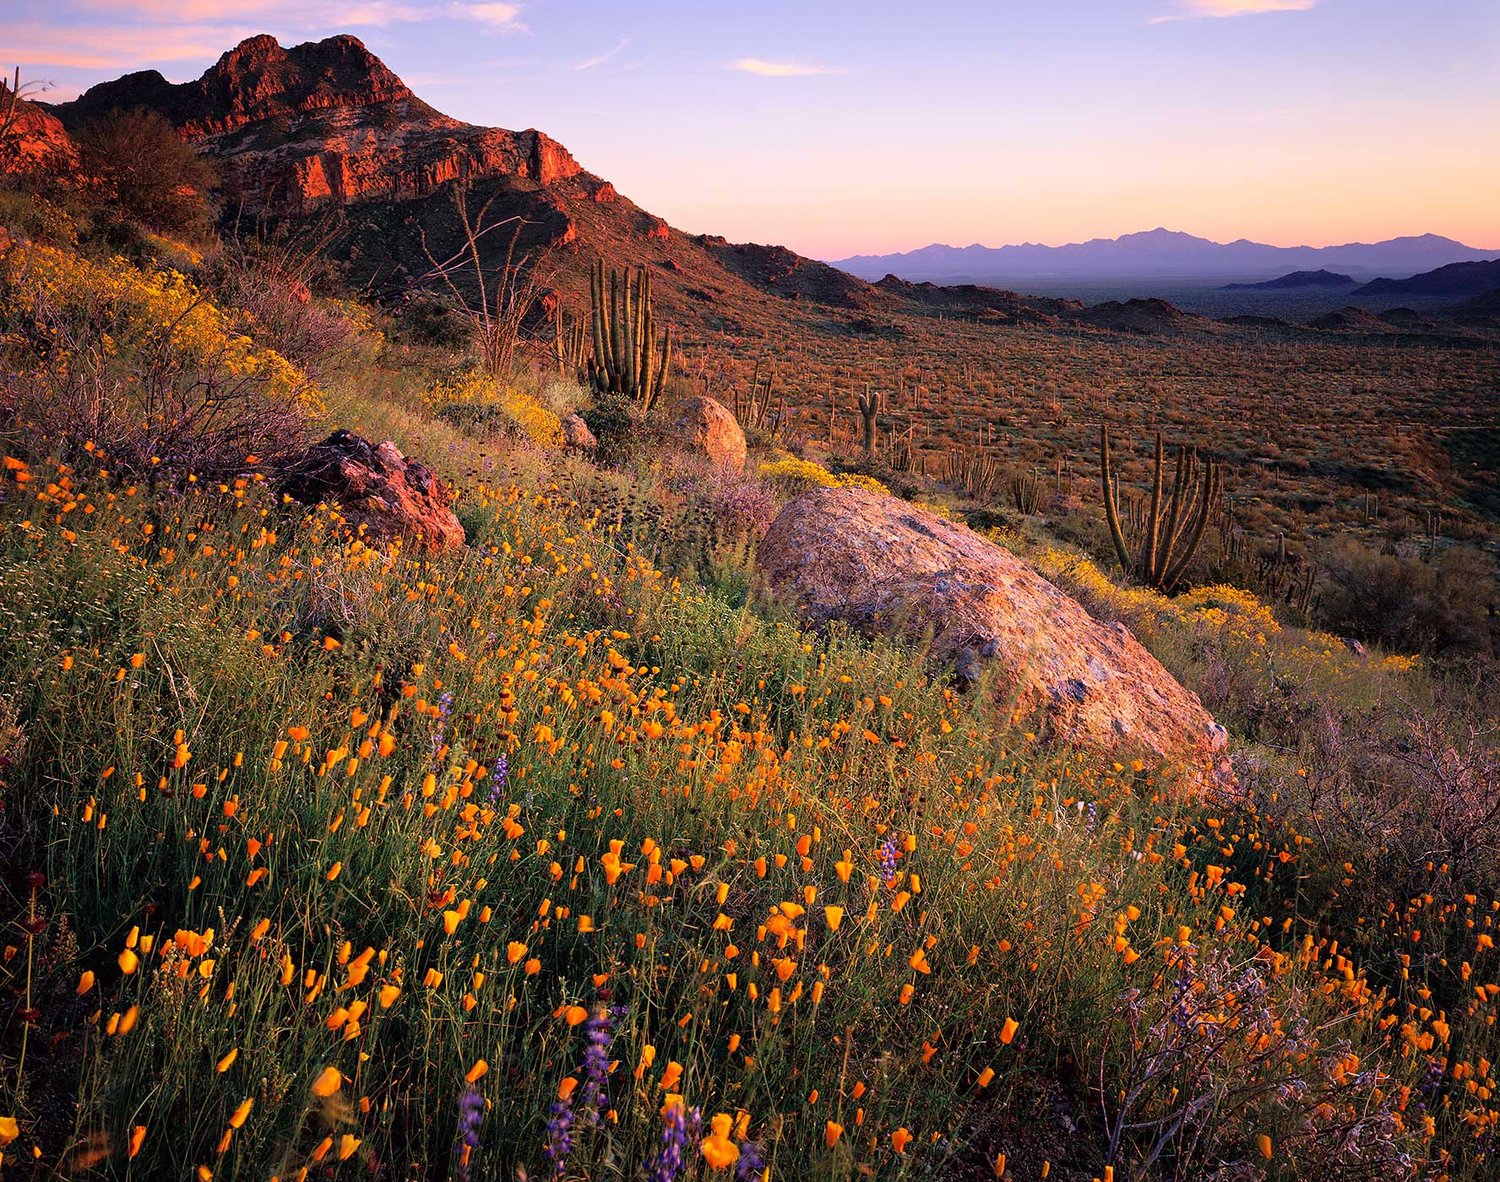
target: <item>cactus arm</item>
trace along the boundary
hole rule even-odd
[[[1185,514],[1190,498],[1189,483],[1192,461],[1186,448],[1178,448],[1172,492],[1167,503],[1167,518],[1164,531],[1158,543],[1155,563],[1148,576],[1153,582],[1160,581],[1171,564],[1173,552],[1185,519]],[[1189,508],[1186,517],[1190,517],[1191,513]]]
[[[1156,568],[1156,557],[1160,539],[1164,460],[1164,447],[1161,433],[1157,431],[1152,492],[1144,539],[1139,564],[1139,568],[1147,579],[1151,579]]]
[[[1211,508],[1221,489],[1221,476],[1217,464],[1209,460],[1203,477],[1202,492],[1197,509],[1197,513],[1181,554],[1169,569],[1160,587],[1164,594],[1170,594],[1182,580],[1200,545],[1211,514]]]
[[[1100,439],[1100,466],[1103,498],[1109,530],[1122,571],[1129,577],[1134,569],[1119,518],[1115,484],[1111,471],[1111,454],[1108,424],[1101,424]]]

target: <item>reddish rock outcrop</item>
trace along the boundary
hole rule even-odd
[[[857,489],[817,489],[794,500],[778,515],[758,548],[757,566],[772,591],[795,602],[810,626],[843,619],[865,630],[930,641],[932,659],[952,666],[962,682],[976,683],[987,668],[996,670],[999,696],[1014,723],[1033,726],[1056,741],[1115,756],[1139,756],[1180,776],[1189,787],[1228,786],[1227,736],[1192,693],[1184,688],[1120,625],[1104,625],[1013,554],[965,528],[892,497]]]
[[[747,448],[744,434],[731,411],[714,399],[704,396],[693,396],[675,405],[671,427],[671,438],[676,446],[692,455],[704,458],[715,468],[736,473],[743,471],[747,456]]]
[[[323,206],[420,197],[454,179],[505,176],[549,185],[578,176],[582,170],[563,146],[535,129],[517,132],[465,124],[426,105],[354,36],[339,36],[286,49],[265,34],[246,40],[227,53],[197,81],[174,86],[152,70],[96,86],[58,111],[72,124],[116,107],[146,106],[159,111],[175,124],[184,137],[219,161],[227,194],[253,212],[303,213]]]
[[[449,489],[424,464],[404,456],[393,441],[376,444],[346,430],[338,430],[283,470],[280,480],[283,491],[302,503],[336,502],[352,525],[364,527],[364,536],[377,543],[398,536],[415,542],[428,553],[438,553],[464,545],[466,533],[450,507]]]
[[[77,168],[78,150],[60,120],[43,107],[22,98],[16,104],[14,121],[0,146],[0,174],[22,175],[35,171],[44,171],[61,178]],[[10,87],[0,80],[0,114],[9,110],[11,97]]]

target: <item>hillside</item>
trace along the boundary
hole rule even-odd
[[[1233,283],[1225,285],[1223,291],[1247,290],[1260,290],[1269,291],[1352,286],[1357,282],[1351,276],[1320,269],[1313,271],[1295,271],[1271,280],[1254,283]]]
[[[1500,288],[1500,258],[1483,261],[1457,262],[1403,279],[1378,278],[1361,286],[1353,293],[1357,296],[1400,296],[1411,295],[1449,297],[1457,299],[1480,296]]]
[[[1500,339],[1408,310],[1224,323],[1129,294],[1097,304],[885,277],[873,284],[785,249],[682,234],[632,203],[542,132],[473,127],[435,111],[351,37],[288,48],[258,36],[188,84],[135,73],[57,109],[25,108],[29,167],[0,176],[0,900],[0,1174],[6,1181],[555,1182],[1492,1182],[1500,1117],[1500,567],[1496,463]],[[501,229],[473,261],[489,305],[421,274],[462,243],[461,210],[526,219],[518,279]]]

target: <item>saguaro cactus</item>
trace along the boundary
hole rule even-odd
[[[857,400],[862,422],[862,444],[867,456],[874,457],[877,441],[877,416],[880,404],[880,395],[878,391],[872,391],[867,383],[864,393],[858,396]]]
[[[1199,547],[1222,487],[1221,469],[1212,458],[1199,462],[1196,450],[1178,447],[1172,493],[1164,500],[1165,451],[1161,433],[1156,434],[1154,474],[1150,506],[1141,523],[1141,540],[1134,558],[1121,525],[1116,482],[1112,469],[1109,428],[1102,424],[1100,435],[1100,471],[1107,522],[1120,566],[1128,578],[1170,595],[1180,584]]]
[[[669,324],[658,340],[655,334],[650,275],[645,267],[638,267],[634,276],[609,270],[607,288],[603,260],[596,263],[591,282],[593,351],[587,367],[587,378],[598,392],[622,394],[639,403],[643,413],[649,413],[662,393],[672,354],[672,332]]]

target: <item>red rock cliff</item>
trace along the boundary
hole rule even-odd
[[[66,122],[75,123],[115,107],[144,105],[162,111],[188,140],[219,161],[230,200],[242,200],[247,212],[301,213],[332,204],[418,197],[455,178],[507,176],[553,186],[583,172],[564,146],[535,130],[515,132],[463,123],[430,108],[356,38],[344,35],[285,49],[268,34],[248,39],[227,53],[197,81],[174,86],[152,70],[94,87],[79,99],[58,109]]]

